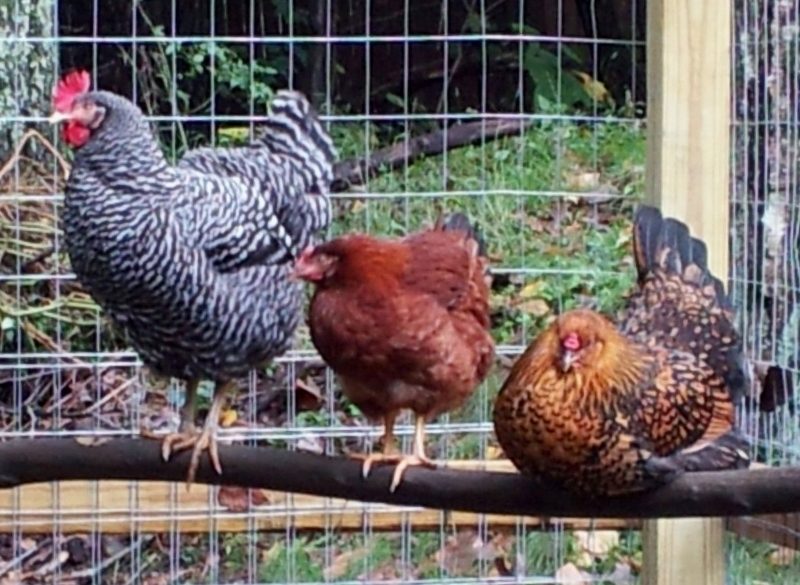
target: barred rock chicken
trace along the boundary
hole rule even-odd
[[[563,314],[537,338],[514,365],[495,402],[494,419],[496,433],[503,450],[519,470],[538,476],[543,482],[590,496],[614,495],[650,489],[669,482],[684,471],[717,470],[749,466],[748,443],[734,428],[734,402],[741,397],[747,384],[741,343],[733,324],[733,309],[720,281],[709,274],[704,243],[691,237],[685,223],[663,218],[658,210],[644,205],[637,212],[634,225],[634,252],[639,284],[629,298],[618,327],[596,312],[578,309]]]
[[[303,297],[302,284],[291,280],[292,263],[298,252],[314,242],[315,233],[328,226],[331,214],[328,192],[336,150],[304,96],[290,91],[277,92],[261,136],[248,147],[223,149],[203,148],[191,151],[175,167],[167,162],[141,110],[125,98],[105,91],[90,91],[88,72],[73,72],[56,84],[52,122],[63,122],[63,139],[77,151],[66,190],[63,220],[69,256],[78,278],[115,324],[125,331],[142,360],[157,373],[186,380],[187,394],[181,413],[180,432],[168,435],[161,446],[165,461],[174,452],[194,447],[187,480],[191,486],[201,453],[206,450],[217,472],[221,473],[214,432],[233,379],[287,350],[299,320]],[[214,400],[201,433],[194,426],[198,382],[203,378],[216,381]]]
[[[481,242],[466,217],[456,213],[443,222],[440,217],[433,229],[422,231],[398,240],[385,240],[361,234],[345,236],[304,251],[296,263],[295,274],[316,284],[308,318],[312,339],[321,356],[339,376],[344,393],[369,419],[384,419],[383,453],[356,457],[363,460],[363,474],[366,478],[373,463],[397,463],[390,488],[394,492],[408,466],[437,466],[424,452],[425,421],[461,405],[488,374],[494,355],[494,345],[489,330],[489,276]],[[412,456],[398,454],[392,429],[401,409],[411,409],[416,417]]]

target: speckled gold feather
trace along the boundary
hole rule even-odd
[[[616,324],[598,313],[587,310],[570,311],[560,316],[531,345],[513,367],[497,399],[494,414],[495,429],[502,448],[519,469],[565,488],[590,495],[612,495],[643,490],[668,482],[684,471],[723,469],[748,466],[747,443],[734,429],[734,399],[746,386],[740,341],[732,323],[733,312],[720,282],[708,273],[705,245],[690,236],[685,224],[665,218],[655,208],[641,207],[635,219],[633,250],[639,280]],[[583,343],[577,367],[562,369],[562,338],[575,334]]]

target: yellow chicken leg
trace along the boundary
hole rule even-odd
[[[195,419],[197,403],[197,390],[199,383],[199,379],[189,380],[186,384],[186,395],[183,406],[181,408],[179,430],[175,433],[169,433],[163,438],[147,432],[145,436],[152,438],[157,438],[162,440],[161,450],[163,459],[165,462],[169,460],[172,453],[181,451],[193,444],[193,440],[197,433],[197,429],[195,423]]]
[[[369,475],[371,468],[373,464],[379,464],[396,463],[401,459],[401,455],[397,450],[396,441],[394,433],[394,426],[397,415],[397,411],[393,411],[384,417],[384,433],[382,439],[382,449],[380,453],[363,454],[359,453],[350,454],[349,457],[355,459],[363,460],[362,471],[362,476],[366,479]]]
[[[187,381],[186,386],[186,396],[180,412],[180,423],[178,432],[170,433],[165,436],[155,433],[147,429],[141,429],[141,435],[145,438],[162,441],[161,452],[164,462],[169,461],[170,457],[173,452],[178,452],[193,444],[193,440],[197,433],[195,422],[196,409],[197,405],[197,389],[199,384],[199,380],[196,379]]]
[[[213,402],[205,421],[202,431],[198,432],[194,422],[197,398],[197,392],[198,380],[188,382],[186,399],[181,410],[181,422],[179,432],[169,434],[162,439],[162,458],[167,462],[174,453],[193,448],[192,454],[187,475],[187,490],[191,485],[195,478],[200,456],[204,450],[208,450],[210,460],[218,475],[222,473],[216,440],[216,432],[219,419],[227,398],[228,391],[234,383],[229,382],[220,387],[215,388]],[[143,434],[150,438],[160,438],[148,432]]]
[[[417,414],[415,416],[415,430],[413,444],[413,454],[401,457],[394,472],[392,482],[390,488],[390,492],[394,492],[401,482],[404,473],[408,467],[420,466],[432,469],[436,469],[438,466],[436,462],[427,457],[425,453],[425,416]]]
[[[205,421],[203,431],[197,436],[193,442],[194,447],[187,475],[187,490],[194,480],[202,451],[208,450],[209,458],[216,472],[221,476],[222,468],[219,458],[216,435],[221,413],[227,399],[228,389],[233,385],[230,381],[221,388],[216,388],[212,404]]]
[[[373,464],[397,464],[389,491],[394,492],[402,480],[402,476],[408,467],[421,466],[433,469],[437,468],[437,463],[426,456],[424,447],[425,433],[425,417],[421,415],[415,415],[415,431],[413,443],[413,452],[410,456],[397,452],[393,430],[397,413],[393,412],[385,417],[385,430],[383,440],[383,452],[366,455],[362,454],[354,454],[350,456],[357,459],[363,459],[362,475],[366,480]]]

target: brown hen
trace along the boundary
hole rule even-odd
[[[664,219],[656,208],[641,206],[634,221],[634,253],[639,280],[616,326],[595,311],[575,310],[563,314],[538,337],[515,364],[495,403],[494,421],[497,437],[506,454],[520,471],[536,475],[546,483],[591,496],[612,495],[649,489],[667,483],[684,471],[740,468],[749,466],[748,443],[734,428],[734,404],[747,386],[741,343],[733,324],[733,310],[721,283],[708,272],[705,244],[690,236],[687,225],[672,219]]]
[[[317,285],[310,306],[308,319],[312,340],[323,359],[339,376],[344,394],[370,419],[384,421],[383,453],[357,457],[364,459],[363,473],[366,478],[373,463],[397,463],[390,490],[395,491],[407,466],[436,466],[426,455],[424,446],[425,422],[462,405],[487,375],[494,357],[494,345],[489,330],[489,279],[482,244],[466,217],[457,213],[430,229],[391,241],[360,234],[344,236],[304,252],[296,263],[295,274]],[[410,409],[416,417],[412,456],[398,453],[392,428],[401,409]]]

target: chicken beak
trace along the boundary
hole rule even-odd
[[[66,121],[71,120],[72,116],[68,113],[54,111],[47,119],[48,123],[53,124],[57,124]]]
[[[309,259],[313,251],[313,247],[308,247],[302,252],[296,260],[292,271],[289,278],[293,281],[313,280],[318,272],[318,267]]]
[[[567,350],[562,353],[561,358],[561,366],[562,372],[566,373],[571,369],[578,358],[576,353],[572,351]]]

